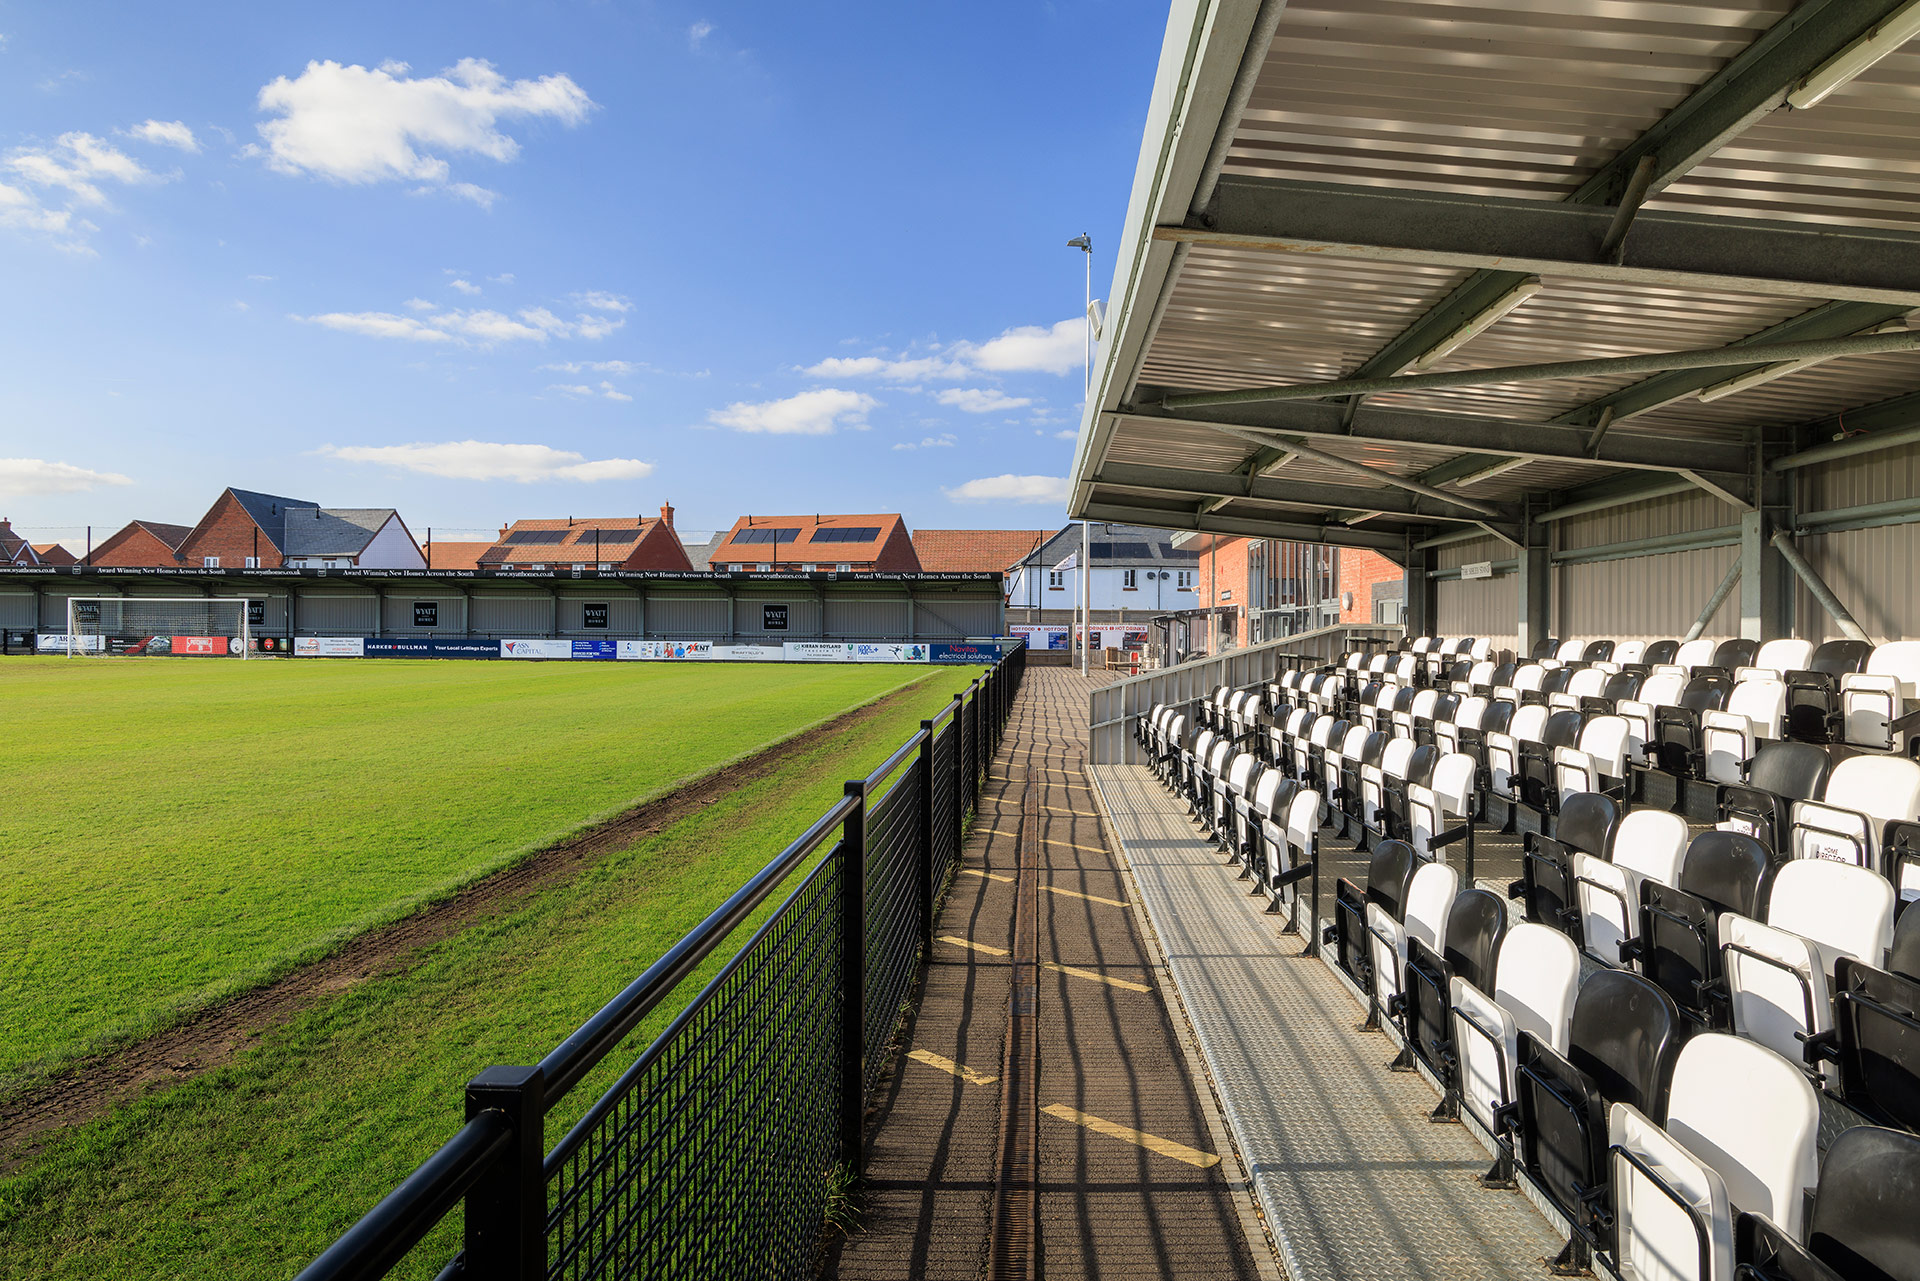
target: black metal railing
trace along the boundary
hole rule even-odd
[[[958,859],[965,824],[1025,673],[1025,650],[1017,647],[842,796],[789,846],[535,1066],[490,1067],[467,1083],[464,1127],[301,1273],[299,1281],[382,1278],[459,1206],[464,1209],[464,1246],[438,1275],[489,1281],[598,1281],[602,1278],[798,1278],[814,1271],[836,1182],[860,1170],[865,1106],[930,939],[937,898]],[[798,873],[798,884],[549,1151],[545,1122],[566,1097]]]

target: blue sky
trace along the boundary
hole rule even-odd
[[[1084,229],[1095,239],[1094,294],[1106,293],[1165,15],[1152,3],[945,5],[640,4],[0,5],[0,467],[0,513],[38,537],[102,536],[132,517],[192,522],[226,484],[346,506],[398,506],[414,529],[480,529],[519,517],[650,512],[671,500],[682,531],[722,528],[743,512],[901,510],[915,528],[1054,524],[1082,394],[1082,258],[1063,242]]]

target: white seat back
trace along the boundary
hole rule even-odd
[[[1254,771],[1261,761],[1251,752],[1242,752],[1232,758],[1227,773],[1227,784],[1230,791],[1237,795],[1244,796],[1252,779]]]
[[[1618,1274],[1633,1281],[1732,1281],[1734,1262],[1731,1203],[1723,1178],[1711,1167],[1630,1104],[1614,1103],[1609,1111],[1608,1128],[1613,1151],[1609,1162],[1616,1226]],[[1658,1174],[1658,1183],[1635,1165],[1633,1157]],[[1705,1225],[1705,1259],[1696,1219]]]
[[[1276,796],[1286,779],[1283,770],[1268,770],[1261,774],[1254,787],[1252,802],[1255,812],[1264,819],[1273,818],[1273,807]]]
[[[1547,926],[1525,921],[1512,924],[1496,958],[1494,1000],[1513,1017],[1516,1031],[1527,1031],[1558,1053],[1567,1052],[1572,1013],[1579,986],[1581,970],[1577,948],[1566,934]]]
[[[1613,662],[1621,666],[1641,663],[1648,643],[1642,640],[1630,640],[1618,643],[1615,648]]]
[[[1554,656],[1562,664],[1580,661],[1585,650],[1586,642],[1578,640],[1564,640],[1559,646]]]
[[[1380,769],[1382,776],[1404,780],[1407,776],[1410,760],[1417,746],[1413,740],[1404,738],[1396,738],[1386,743],[1383,751]]]
[[[1683,643],[1677,650],[1673,665],[1689,673],[1693,668],[1710,664],[1719,641],[1701,638]]]
[[[1616,828],[1610,853],[1612,862],[1631,871],[1639,878],[1677,887],[1680,868],[1689,842],[1689,831],[1685,817],[1667,811],[1652,809],[1636,809],[1622,818]]]
[[[1442,863],[1428,863],[1417,870],[1409,886],[1404,924],[1407,936],[1417,940],[1439,953],[1445,946],[1445,930],[1449,910],[1458,891],[1459,875],[1454,867]]]
[[[1778,869],[1768,900],[1767,923],[1778,929],[1789,931],[1822,946],[1827,968],[1842,954],[1878,968],[1883,967],[1893,933],[1896,899],[1893,884],[1873,870],[1820,860],[1794,860]]]
[[[1877,860],[1881,830],[1887,821],[1920,818],[1920,763],[1895,757],[1855,756],[1840,763],[1831,774],[1821,801],[1797,801],[1793,807],[1792,853],[1798,858],[1816,857],[1872,868]]]
[[[1770,1217],[1798,1239],[1802,1229],[1803,1190],[1816,1185],[1818,1174],[1816,1144],[1820,1114],[1818,1097],[1802,1071],[1781,1055],[1754,1042],[1726,1034],[1706,1032],[1694,1035],[1681,1049],[1675,1062],[1668,1104],[1666,1133],[1720,1174],[1732,1205]]]
[[[1789,672],[1807,670],[1811,660],[1814,644],[1809,640],[1785,638],[1766,642],[1759,647],[1752,666],[1741,671],[1757,671],[1772,674],[1777,680]]]
[[[1534,692],[1540,689],[1548,669],[1538,663],[1529,663],[1515,670],[1512,687],[1517,693]]]
[[[1819,946],[1796,934],[1729,912],[1719,916],[1718,936],[1733,1028],[1740,1036],[1787,1056],[1803,1053],[1801,1038],[1824,1032],[1832,1026],[1831,982]]]

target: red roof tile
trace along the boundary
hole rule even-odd
[[[913,534],[913,543],[924,569],[930,572],[1004,572],[1052,535],[1055,530],[936,530],[920,529]]]

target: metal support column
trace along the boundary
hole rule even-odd
[[[1815,599],[1830,615],[1841,632],[1849,639],[1871,644],[1871,639],[1851,613],[1793,544],[1788,531],[1778,531],[1770,540],[1785,561],[1806,586]]]
[[[1522,523],[1524,544],[1519,552],[1518,581],[1517,658],[1524,659],[1531,654],[1535,645],[1551,635],[1551,582],[1550,527],[1529,518]]]
[[[486,1069],[468,1083],[464,1100],[469,1122],[487,1112],[498,1114],[510,1128],[511,1139],[506,1157],[493,1163],[466,1195],[464,1242],[468,1276],[487,1281],[522,1281],[547,1275],[547,1207],[544,1157],[545,1079],[539,1066],[497,1066]]]
[[[1438,561],[1432,548],[1410,548],[1407,554],[1404,584],[1407,635],[1417,637],[1437,634],[1438,584],[1430,575]]]
[[[1769,462],[1793,447],[1791,437],[1771,443],[1764,441],[1756,447],[1752,486],[1754,510],[1741,513],[1739,553],[1741,572],[1739,637],[1762,642],[1792,635],[1790,569],[1770,541],[1771,530],[1791,527],[1790,478],[1770,469]]]

